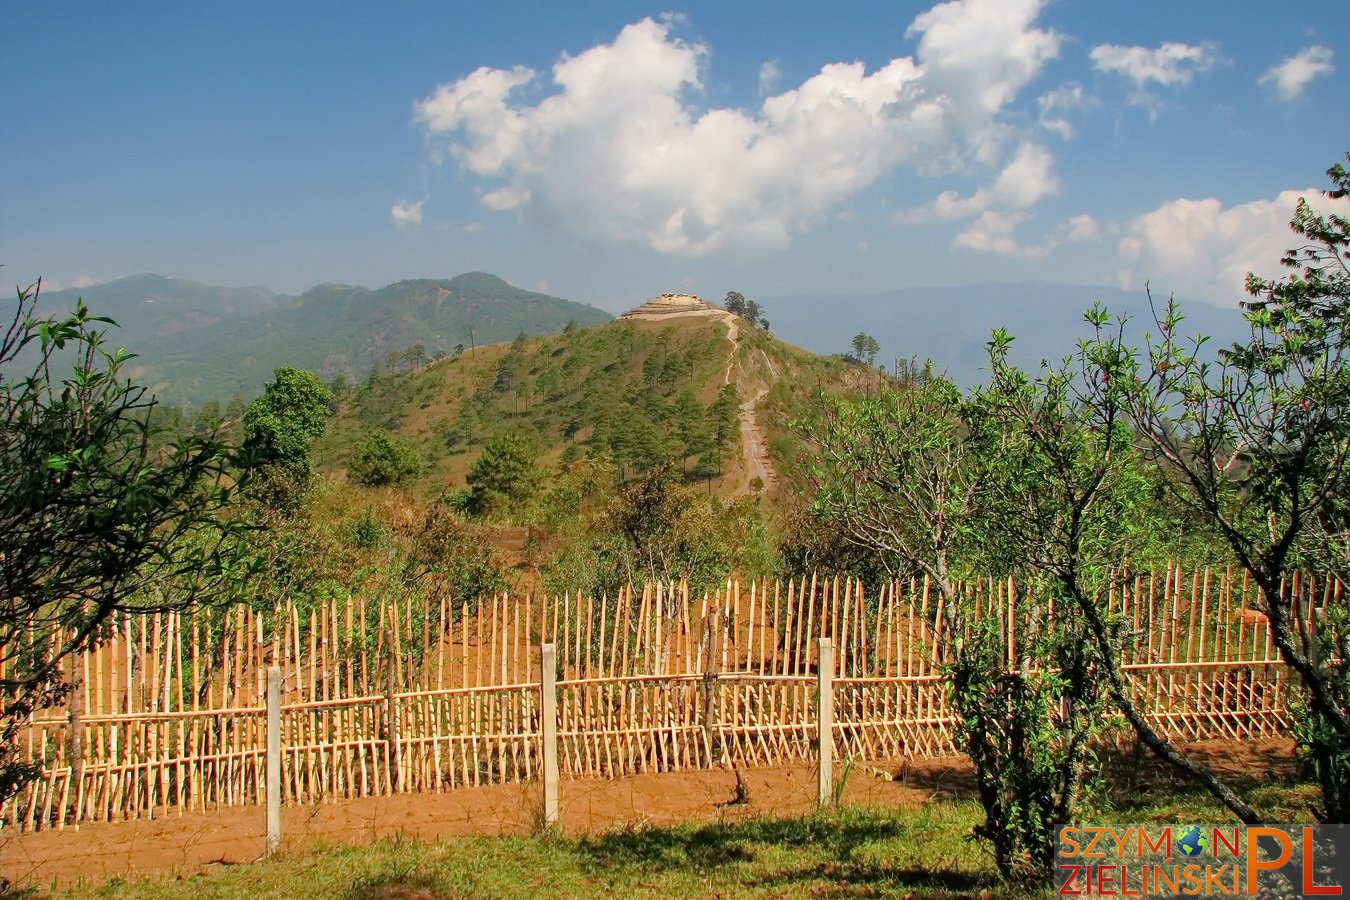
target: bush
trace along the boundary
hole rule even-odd
[[[378,546],[385,541],[389,534],[389,529],[370,510],[366,510],[359,519],[352,523],[348,530],[348,536],[353,545],[363,549],[367,549]]]
[[[395,486],[403,484],[420,475],[423,470],[423,462],[410,446],[385,432],[369,431],[364,442],[354,453],[347,465],[348,476],[357,483],[369,486]]]
[[[1022,601],[1015,615],[1024,657],[1010,665],[1005,656],[1007,645],[997,617],[962,615],[970,630],[958,645],[950,670],[952,699],[958,715],[957,741],[973,762],[985,821],[975,829],[975,836],[991,846],[999,873],[1025,885],[1048,885],[1054,876],[1057,825],[1074,821],[1081,800],[1094,781],[1098,765],[1089,743],[1102,729],[1108,697],[1103,680],[1094,669],[1094,655],[1087,632],[1075,621],[1050,621]]]
[[[468,508],[473,515],[485,515],[504,508],[518,505],[533,495],[542,476],[536,465],[537,453],[533,446],[520,435],[511,434],[491,441],[486,445],[482,454],[472,465],[466,478],[470,492]]]

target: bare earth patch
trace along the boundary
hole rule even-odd
[[[259,807],[239,807],[126,822],[87,824],[77,829],[0,837],[0,874],[17,885],[43,885],[73,881],[98,882],[114,877],[168,871],[191,875],[258,859],[263,851],[264,810]],[[735,793],[735,775],[727,769],[637,775],[612,780],[590,779],[566,780],[561,785],[563,833],[570,835],[599,834],[624,828],[802,815],[815,809],[816,776],[811,764],[745,770],[749,802],[728,806]],[[538,785],[490,785],[439,794],[410,794],[283,809],[284,850],[295,854],[340,845],[362,846],[376,840],[403,835],[429,841],[469,835],[528,835],[537,829]],[[931,801],[971,797],[971,769],[963,756],[898,762],[857,764],[844,780],[843,801],[855,806],[913,809]],[[1252,779],[1285,778],[1292,772],[1290,745],[1286,740],[1239,746],[1217,742],[1194,745],[1192,751],[1227,777]],[[1129,777],[1132,759],[1112,752],[1104,759],[1109,779]],[[1145,760],[1138,773],[1146,782],[1169,778],[1152,760]]]

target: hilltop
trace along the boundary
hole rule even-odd
[[[787,429],[817,391],[846,391],[878,375],[838,359],[817,356],[768,336],[727,311],[684,299],[674,308],[658,298],[611,322],[588,328],[569,328],[561,334],[477,348],[406,371],[369,378],[347,394],[319,449],[324,465],[333,472],[342,470],[361,441],[371,433],[386,433],[407,444],[427,464],[420,483],[429,490],[459,487],[486,443],[508,434],[521,435],[537,448],[543,469],[555,471],[584,458],[604,458],[629,475],[667,461],[680,467],[688,481],[707,482],[708,492],[730,497],[762,487],[771,497],[779,492],[781,478],[795,472],[795,444]]]

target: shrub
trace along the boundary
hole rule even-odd
[[[364,442],[353,454],[347,465],[347,471],[350,478],[357,483],[369,486],[395,486],[403,484],[421,474],[424,464],[414,449],[386,432],[369,431]]]

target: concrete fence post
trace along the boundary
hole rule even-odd
[[[834,664],[832,642],[827,638],[818,638],[817,702],[818,786],[818,804],[822,809],[831,805],[833,798],[833,674]]]
[[[281,842],[281,738],[280,715],[281,669],[273,665],[267,672],[266,715],[266,734],[267,742],[266,765],[266,851],[269,856],[278,850]]]
[[[555,645],[551,643],[541,645],[541,713],[543,769],[544,788],[543,793],[543,811],[545,824],[550,827],[558,826],[559,818],[559,776],[557,722],[557,662]]]

